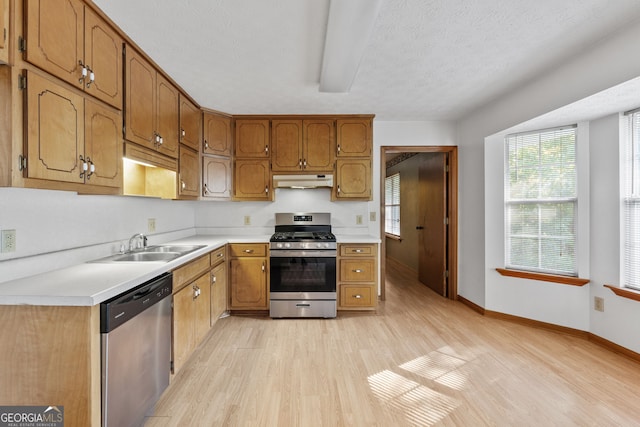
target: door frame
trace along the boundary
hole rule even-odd
[[[449,213],[449,225],[447,247],[447,263],[449,267],[449,275],[447,283],[447,291],[448,299],[454,300],[458,299],[457,288],[458,256],[458,146],[380,146],[380,234],[381,238],[380,253],[380,297],[382,301],[386,300],[386,285],[385,281],[386,265],[385,209],[386,154],[403,153],[445,153],[449,155],[449,171],[447,175],[447,182],[448,192],[447,209]]]

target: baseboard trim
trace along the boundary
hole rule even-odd
[[[553,331],[554,332],[566,334],[592,342],[610,351],[623,355],[636,362],[640,363],[640,354],[592,333],[585,331],[521,317],[503,313],[487,310],[482,307],[459,295],[457,295],[458,301],[469,308],[484,316],[496,319],[520,324],[525,326]]]

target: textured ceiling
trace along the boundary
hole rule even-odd
[[[324,114],[349,113],[376,114],[376,120],[447,120],[456,119],[560,62],[640,17],[640,0],[385,0],[351,90],[345,94],[320,93],[318,89],[329,0],[94,0],[141,48],[202,106],[233,114]]]

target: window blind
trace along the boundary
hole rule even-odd
[[[395,174],[385,178],[385,233],[400,236],[400,173]]]
[[[510,135],[505,138],[505,251],[505,263],[507,268],[547,273],[577,276],[576,247],[577,213],[576,134],[576,126],[571,126]]]
[[[640,111],[635,111],[626,115],[626,125],[623,129],[623,158],[622,170],[623,174],[622,196],[623,224],[622,238],[623,242],[622,279],[622,286],[640,290]]]

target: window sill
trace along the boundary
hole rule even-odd
[[[575,286],[583,286],[590,282],[590,280],[581,278],[557,275],[515,270],[500,268],[496,268],[500,275],[534,280],[551,282],[561,284]]]
[[[603,286],[608,288],[618,296],[630,299],[637,301],[640,301],[640,291],[634,290],[629,288],[625,288],[606,284]]]
[[[402,238],[399,236],[386,233],[385,232],[385,237],[393,240],[402,241]]]

